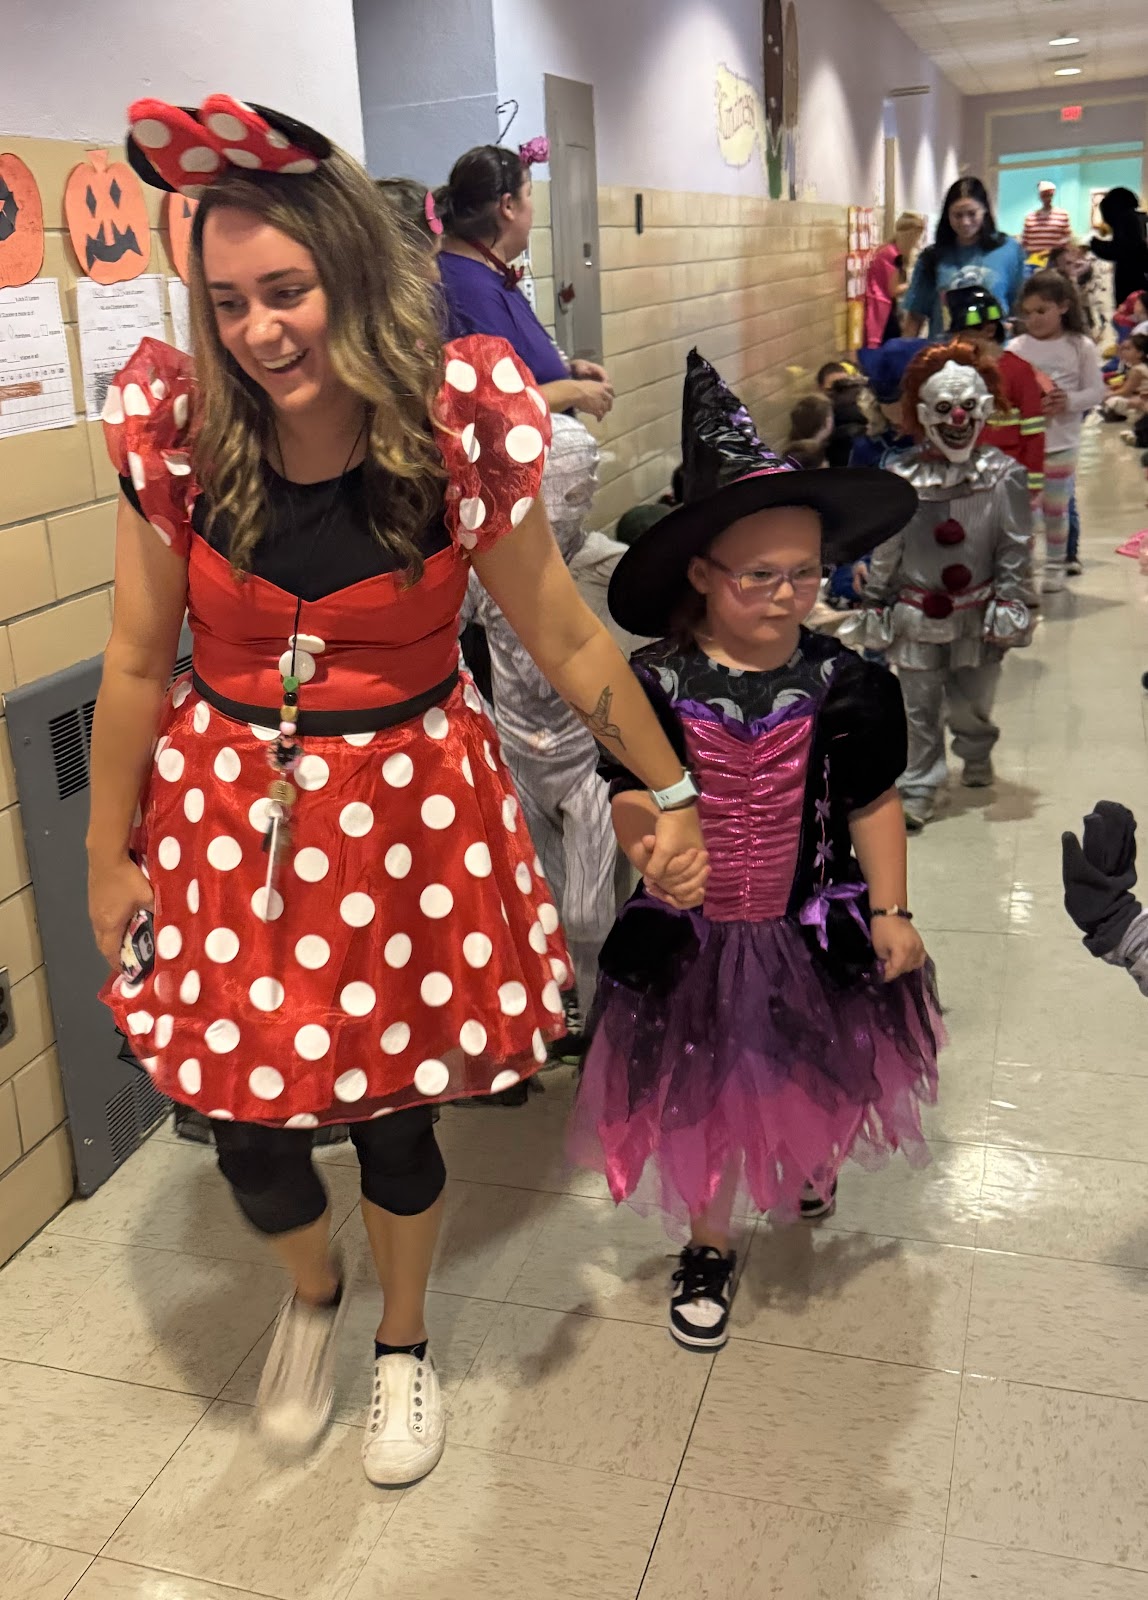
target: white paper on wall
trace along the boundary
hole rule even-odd
[[[75,425],[76,418],[71,373],[57,279],[39,278],[21,286],[0,289],[0,437]]]
[[[146,336],[164,341],[166,336],[163,300],[163,277],[157,274],[145,274],[126,282],[102,287],[86,277],[77,283],[77,297],[81,363],[87,419],[92,422],[100,419],[108,386]]]
[[[173,333],[173,341],[178,348],[186,352],[191,350],[189,293],[188,288],[177,276],[167,279],[168,295]]]

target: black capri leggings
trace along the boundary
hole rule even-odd
[[[277,1236],[317,1222],[327,1208],[327,1193],[312,1161],[312,1131],[216,1120],[212,1125],[219,1166],[245,1216],[260,1233]],[[402,1216],[416,1215],[432,1207],[445,1186],[446,1168],[434,1134],[434,1108],[415,1106],[375,1120],[350,1124],[350,1136],[359,1157],[363,1197],[387,1212]]]

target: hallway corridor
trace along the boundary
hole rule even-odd
[[[1126,975],[1090,960],[1061,907],[1059,838],[1100,797],[1125,800],[1148,823],[1147,582],[1112,547],[1148,521],[1137,455],[1095,422],[1088,428],[1081,502],[1087,575],[1051,601],[1034,646],[1005,665],[996,791],[953,791],[950,807],[911,846],[912,903],[937,964],[950,1027],[929,1169],[846,1174],[835,1218],[815,1231],[745,1221],[733,1342],[715,1359],[677,1349],[664,1329],[669,1247],[657,1222],[614,1210],[596,1180],[565,1171],[560,1146],[573,1083],[554,1072],[524,1111],[445,1110],[439,1130],[452,1177],[443,1250],[431,1285],[431,1338],[450,1403],[448,1453],[432,1477],[407,1493],[382,1494],[364,1481],[358,1454],[377,1315],[349,1145],[323,1157],[343,1242],[362,1282],[346,1327],[337,1425],[312,1463],[283,1471],[266,1461],[248,1427],[262,1356],[286,1281],[240,1224],[207,1152],[160,1133],[91,1201],[74,1203],[0,1273],[0,1597],[15,1600],[749,1600],[1148,1600],[1148,1004]]]

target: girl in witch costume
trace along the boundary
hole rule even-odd
[[[906,373],[904,415],[920,443],[889,461],[888,470],[916,488],[921,504],[905,530],[875,551],[863,596],[863,609],[847,618],[841,634],[853,646],[883,653],[899,675],[908,718],[908,766],[901,779],[907,826],[919,832],[930,819],[947,776],[946,725],[952,730],[954,752],[963,763],[962,783],[969,788],[987,788],[995,782],[991,755],[1000,734],[991,714],[1006,651],[1030,644],[1034,627],[1032,537],[1027,467],[980,441],[988,416],[1005,408],[998,373],[972,345],[960,342],[924,349]]]
[[[554,684],[655,789],[673,791],[683,768],[608,634],[579,600],[537,499],[549,434],[548,409],[505,342],[476,336],[439,350],[429,258],[400,226],[364,171],[319,135],[275,114],[215,95],[195,114],[149,100],[132,107],[131,158],[149,181],[202,192],[192,237],[190,283],[197,361],[146,340],[108,394],[105,432],[121,477],[115,622],[95,717],[89,858],[91,916],[100,947],[113,965],[139,908],[153,918],[155,965],[111,981],[104,997],[158,1088],[212,1118],[221,1167],[245,1216],[269,1241],[296,1284],[278,1324],[258,1395],[258,1426],[274,1444],[300,1453],[316,1443],[331,1414],[335,1344],[349,1288],[330,1245],[327,1197],[310,1158],[314,1127],[348,1121],[362,1170],[363,1214],[385,1297],[363,1461],[370,1480],[388,1486],[419,1479],[440,1459],[446,1426],[423,1315],[446,1178],[433,1127],[437,1102],[502,1089],[537,1070],[563,1026],[561,989],[571,976],[558,917],[479,696],[458,671],[458,614],[473,568]],[[706,866],[696,811],[659,815],[654,875],[675,895],[699,898]],[[192,674],[166,690],[186,606],[195,640]]]
[[[696,912],[648,880],[623,911],[603,951],[595,1030],[572,1123],[573,1158],[605,1172],[615,1200],[649,1197],[690,1224],[670,1307],[670,1332],[687,1347],[713,1349],[725,1343],[735,1260],[730,1248],[732,1206],[742,1185],[757,1209],[824,1216],[832,1209],[839,1169],[850,1154],[870,1166],[898,1147],[924,1159],[918,1102],[935,1098],[939,1016],[924,948],[907,908],[905,831],[896,782],[905,762],[905,723],[897,681],[886,670],[800,625],[816,600],[823,564],[856,559],[911,518],[917,497],[905,481],[878,469],[801,473],[772,456],[717,373],[694,352],[688,361],[683,420],[686,504],[643,536],[620,562],[611,586],[610,607],[621,626],[662,640],[635,653],[631,665],[698,786],[711,872],[704,905]],[[623,760],[606,755],[616,833],[633,865],[646,871],[654,813]]]

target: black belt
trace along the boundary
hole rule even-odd
[[[335,736],[380,731],[413,719],[445,701],[453,691],[459,679],[457,667],[440,683],[412,699],[385,706],[358,710],[324,711],[302,710],[297,719],[299,736]],[[280,710],[233,701],[210,687],[193,668],[192,683],[197,693],[209,704],[230,719],[278,731],[281,719]]]

